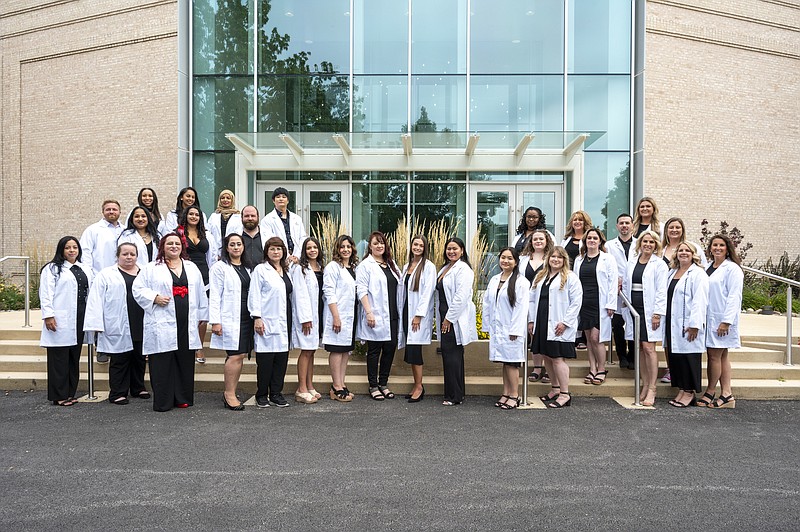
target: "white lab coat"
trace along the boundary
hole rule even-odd
[[[705,249],[700,246],[700,244],[689,241],[685,241],[694,246],[699,256],[701,261],[700,265],[704,270],[708,268],[709,263],[706,254]],[[670,258],[670,264],[668,264],[668,268],[672,269],[672,261]],[[662,259],[664,254],[662,251]]]
[[[287,243],[286,234],[283,223],[275,208],[260,221],[260,230],[262,237],[262,243],[265,244],[268,239],[272,237],[279,237],[285,244]],[[299,258],[302,250],[302,244],[308,236],[300,216],[287,210],[287,214],[289,218],[290,233],[294,244],[294,250],[291,254]]]
[[[287,306],[286,285],[283,279],[270,263],[262,263],[253,270],[248,298],[248,308],[252,316],[261,317],[265,327],[264,335],[255,332],[255,352],[260,353],[266,353],[287,352],[292,348],[286,313]],[[288,271],[290,277],[293,281],[292,297],[292,322],[304,323],[312,321],[311,309],[307,291],[294,289],[294,282],[291,270],[298,267],[293,264]]]
[[[666,298],[668,269],[662,258],[653,253],[643,273],[642,278],[644,306],[644,315],[640,318],[645,321],[648,338],[639,341],[657,342],[662,340],[666,313]],[[633,272],[639,259],[636,255],[629,263],[623,283],[623,294],[631,301],[631,288]],[[634,340],[634,321],[627,307],[623,313],[626,320],[625,328],[626,332],[626,340]],[[652,327],[652,318],[655,313],[661,316],[659,328],[654,331]]]
[[[352,336],[355,317],[356,291],[356,282],[349,272],[337,262],[331,262],[324,268],[323,283],[323,291],[325,299],[324,316],[323,344],[342,346],[350,346],[353,342]],[[329,308],[329,304],[336,304],[341,324],[341,329],[339,333],[333,332],[333,316]]]
[[[102,270],[94,279],[87,303],[84,331],[97,331],[97,352],[115,354],[125,353],[132,350],[133,346],[128,315],[126,282],[116,263]]]
[[[671,352],[684,354],[701,353],[705,350],[705,329],[707,316],[709,283],[707,275],[703,269],[696,265],[692,265],[678,281],[673,292],[670,316],[670,332]],[[698,334],[694,341],[689,342],[685,332],[687,328],[698,328]],[[669,271],[668,286],[678,270]]]
[[[517,243],[522,239],[524,239],[524,233],[520,233],[515,235],[512,241],[511,247],[516,247]],[[548,230],[546,230],[548,236],[550,237],[551,241],[554,245],[556,244],[556,240],[554,235]]]
[[[359,301],[366,295],[375,320],[375,327],[368,327],[366,313],[362,304],[359,313],[359,338],[366,341],[387,341],[391,340],[390,317],[390,305],[387,278],[381,267],[371,254],[356,266],[356,283],[357,297]],[[390,268],[389,272],[395,279],[398,285],[395,303],[399,313],[402,309],[402,301],[401,281],[399,275]],[[398,340],[398,347],[401,348],[405,345],[403,339],[402,321],[399,325]]]
[[[709,277],[709,293],[707,321],[706,347],[713,348],[740,348],[739,315],[741,311],[743,284],[743,271],[738,265],[727,259]],[[717,336],[717,329],[722,322],[730,324],[727,336]]]
[[[579,277],[571,270],[568,275],[567,282],[563,290],[561,288],[561,279],[560,275],[553,280],[549,289],[548,321],[547,330],[547,340],[570,343],[575,341],[577,331],[579,314],[582,303],[583,293]],[[539,301],[544,283],[544,278],[536,286],[530,289],[530,302],[528,314],[528,321],[533,324],[535,331]],[[556,335],[555,330],[558,323],[564,324],[566,328],[560,337]]]
[[[625,249],[618,237],[606,242],[606,252],[615,259],[617,267],[618,284],[623,281],[627,273],[627,267],[629,260],[635,256],[636,237],[632,237],[630,243],[629,254],[626,256]],[[624,307],[623,299],[618,296],[616,313],[621,314]]]
[[[178,219],[177,214],[175,210],[170,210],[160,224],[158,229],[160,234],[163,235],[176,231],[175,230],[178,226]],[[201,211],[203,217],[204,223],[204,227],[208,228],[208,223],[206,215]]]
[[[49,263],[41,270],[39,292],[42,322],[42,331],[40,337],[40,347],[66,347],[76,345],[77,333],[77,293],[78,285],[74,275],[70,271],[72,264],[65,261],[61,267],[58,280],[53,269],[53,264]],[[90,290],[93,282],[94,274],[90,266],[76,262],[86,275],[88,279]],[[57,330],[53,332],[47,329],[44,323],[45,318],[55,317]],[[92,341],[92,335],[86,333],[82,343],[88,343]]]
[[[121,224],[112,225],[104,219],[101,220],[87,227],[80,239],[80,244],[82,253],[81,260],[82,263],[91,267],[95,276],[103,269],[109,266],[116,264],[116,258],[117,240],[124,229]]]
[[[401,305],[407,294],[407,300],[409,320],[408,331],[405,331],[405,345],[429,345],[431,341],[434,318],[434,296],[436,281],[436,267],[430,260],[426,260],[421,273],[418,291],[411,290],[403,281],[399,287],[402,291],[400,297]],[[416,332],[411,329],[411,321],[416,316],[421,316],[420,327]],[[404,279],[409,266],[407,263],[403,269],[400,279]],[[408,282],[413,286],[415,271]],[[399,311],[404,312],[402,305]]]
[[[210,348],[233,351],[238,349],[240,332],[242,287],[241,278],[233,266],[223,261],[217,261],[209,271],[209,323],[222,325],[222,335],[211,334]]]
[[[235,233],[241,235],[243,229],[243,225],[241,219],[241,215],[237,213],[231,215],[228,220],[224,236],[221,231],[221,213],[215,212],[209,217],[206,229],[214,235],[216,246],[215,254],[217,258],[221,257],[221,250],[225,236]]]
[[[142,269],[133,284],[133,295],[137,302],[145,310],[144,325],[144,333],[142,354],[147,355],[176,351],[178,347],[177,334],[177,325],[173,292],[172,275],[168,266],[164,263],[150,263]],[[183,267],[186,273],[188,284],[189,312],[188,318],[189,350],[203,349],[198,330],[199,322],[208,320],[208,301],[201,273],[191,261],[183,260]],[[155,298],[158,294],[170,297],[169,303],[163,307],[155,304]]]
[[[502,273],[496,275],[491,278],[484,293],[482,309],[482,331],[490,334],[489,353],[489,361],[500,362],[520,363],[525,361],[527,352],[527,327],[530,285],[524,276],[518,274],[514,284],[515,298],[515,306],[511,306],[508,295],[508,285],[504,284],[500,288],[500,280]],[[511,340],[509,336],[516,336],[516,340]]]
[[[311,332],[307,335],[303,333],[302,322],[293,321],[293,345],[302,350],[315,350],[320,347],[321,341],[319,333],[320,329],[320,321],[318,303],[322,288],[317,281],[317,277],[313,270],[309,269],[304,271],[300,266],[296,266],[290,269],[294,290],[304,290],[307,298],[312,318],[312,327]]]
[[[122,243],[131,243],[135,245],[137,249],[137,265],[142,268],[151,262],[155,262],[158,254],[158,242],[153,239],[153,261],[148,260],[147,246],[142,238],[139,234],[136,229],[124,230],[118,240],[118,245]]]
[[[521,255],[518,266],[518,271],[523,278],[528,279],[525,276],[528,264],[530,263],[530,256],[526,255]],[[534,276],[536,273],[536,268],[531,267],[534,269]],[[530,287],[530,281],[529,284]]]
[[[599,342],[609,342],[611,339],[612,327],[611,318],[608,314],[607,310],[617,311],[617,301],[619,289],[618,284],[618,273],[617,264],[610,254],[601,251],[597,258],[596,277],[598,285],[599,299],[599,315],[600,319]],[[573,270],[580,276],[580,268],[586,258],[582,254],[576,258]]]
[[[436,307],[437,323],[440,331],[443,319],[447,319],[452,324],[457,344],[464,346],[477,340],[476,309],[472,300],[474,275],[472,268],[463,261],[459,260],[452,265],[447,264],[440,270],[439,275],[443,273],[442,282],[448,306],[448,313],[441,317],[439,297],[436,298]]]

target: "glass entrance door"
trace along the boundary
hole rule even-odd
[[[349,225],[350,209],[350,195],[347,184],[335,184],[315,182],[306,183],[266,182],[257,182],[256,187],[256,203],[262,217],[273,209],[272,193],[277,186],[285,187],[289,193],[289,209],[301,217],[308,233],[311,234],[313,229],[317,226],[320,216],[327,215],[338,222],[343,221]]]
[[[483,288],[491,277],[499,271],[497,258],[500,250],[513,242],[517,228],[527,207],[537,207],[544,212],[547,229],[557,235],[557,240],[564,222],[562,184],[474,184],[470,186],[470,212],[467,235],[474,235],[480,226],[481,234],[486,237],[488,246],[484,274],[479,281],[479,287]]]

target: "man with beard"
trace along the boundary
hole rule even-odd
[[[252,267],[263,262],[263,247],[262,236],[259,229],[259,213],[256,207],[251,205],[247,205],[242,209],[241,214],[243,228],[242,237],[245,248],[245,254],[249,259]]]

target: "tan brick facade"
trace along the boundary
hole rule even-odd
[[[721,219],[741,229],[753,246],[747,260],[779,256],[786,249],[792,258],[800,253],[800,242],[791,229],[800,204],[800,54],[800,2],[743,0],[696,0],[683,2],[652,0],[647,2],[645,93],[645,193],[657,199],[663,216],[682,215],[692,239],[699,238],[700,222],[705,217],[716,227]]]
[[[80,236],[85,226],[101,218],[100,209],[102,198],[118,198],[126,214],[142,185],[155,187],[163,207],[174,202],[177,173],[178,102],[177,9],[175,0],[81,0],[68,2],[6,1],[0,5],[0,70],[2,92],[0,121],[2,166],[0,254],[29,253],[34,245],[50,256],[57,238],[65,234]]]

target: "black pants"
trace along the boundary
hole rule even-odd
[[[612,331],[614,342],[616,346],[617,356],[621,367],[625,367],[627,365],[633,365],[634,349],[634,341],[625,341],[625,321],[622,315],[618,314],[614,314],[612,318]]]
[[[456,343],[455,333],[452,327],[449,332],[441,335],[441,344],[444,379],[444,400],[459,403],[463,401],[465,393],[464,352],[464,346]]]
[[[392,320],[390,327],[391,338],[387,341],[368,341],[367,360],[367,368],[369,387],[373,388],[379,386],[387,386],[390,373],[397,346],[399,320]]]
[[[266,397],[273,397],[282,393],[288,364],[288,352],[256,352],[257,372],[257,398]]]
[[[62,401],[76,396],[79,377],[79,365],[82,345],[78,344],[72,346],[62,347],[47,347],[48,399],[51,401]]]
[[[153,411],[167,411],[179,404],[193,405],[195,358],[195,350],[179,350],[154,354],[149,356],[151,386],[153,390]]]
[[[109,400],[113,402],[117,398],[126,397],[130,393],[131,397],[145,391],[144,374],[145,374],[146,362],[145,358],[142,354],[142,341],[133,342],[133,350],[122,353],[109,354],[111,358],[109,368],[109,383],[110,387]]]

